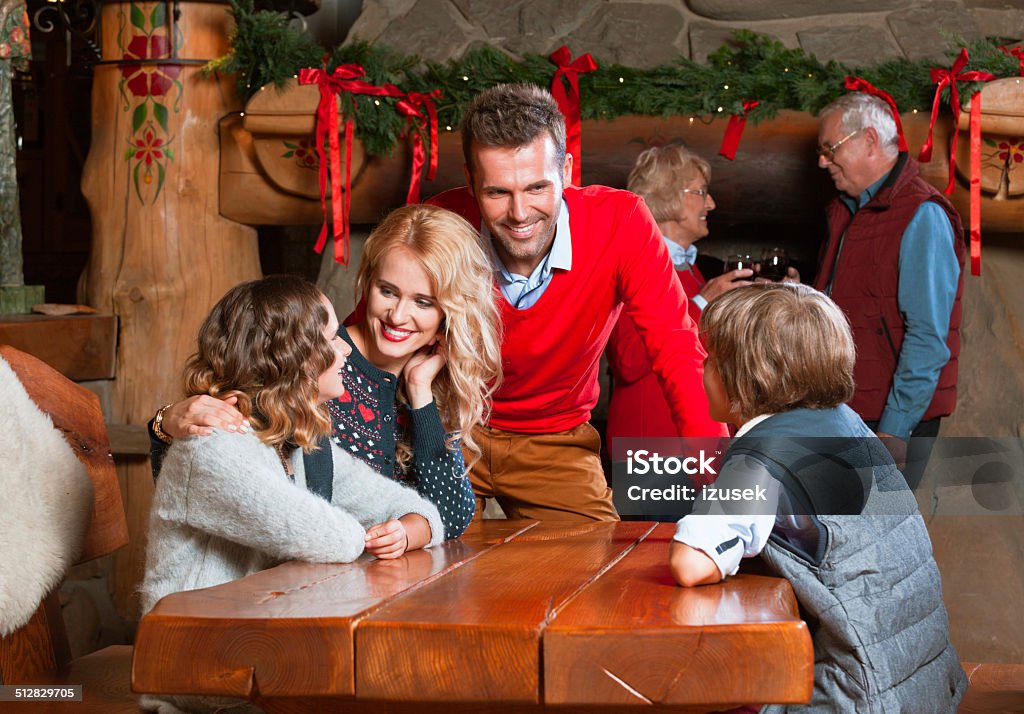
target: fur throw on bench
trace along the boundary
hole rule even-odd
[[[0,358],[0,637],[9,634],[27,623],[45,596],[58,585],[79,554],[92,509],[93,491],[89,476],[67,442],[45,414],[32,402],[18,378],[6,361]]]

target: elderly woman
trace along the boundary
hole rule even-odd
[[[749,284],[753,273],[750,269],[734,270],[706,281],[695,265],[697,254],[696,242],[708,235],[707,216],[716,206],[709,191],[710,167],[706,161],[678,144],[647,149],[639,156],[628,180],[628,189],[644,198],[658,224],[685,293],[689,297],[688,308],[691,319],[698,321],[702,310],[710,300],[736,287]],[[623,314],[612,332],[607,351],[614,380],[614,387],[610,403],[607,434],[608,444],[616,437],[675,437],[677,433],[669,408],[632,320]]]

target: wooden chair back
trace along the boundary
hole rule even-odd
[[[112,553],[128,543],[128,533],[121,494],[99,401],[95,395],[36,358],[9,346],[0,345],[0,357],[8,363],[31,399],[52,421],[55,427],[62,432],[75,454],[84,465],[93,485],[94,493],[93,513],[84,540],[82,553],[77,562],[82,563]],[[25,626],[0,640],[0,682],[15,683],[28,681],[36,675],[60,671],[69,664],[70,655],[56,590],[45,598],[31,619]]]

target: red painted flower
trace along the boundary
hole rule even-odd
[[[314,165],[318,162],[318,157],[312,145],[312,142],[307,139],[303,139],[298,141],[298,145],[294,152],[296,158],[300,165],[310,167]]]
[[[139,139],[135,141],[136,148],[135,157],[137,160],[144,161],[147,166],[151,166],[154,160],[158,160],[163,158],[163,153],[160,149],[164,142],[163,139],[156,138],[151,130],[147,130],[144,135],[144,139]]]
[[[1001,151],[998,158],[1007,163],[1011,161],[1018,163],[1024,162],[1024,148],[1019,139],[1010,139],[1010,140],[998,143],[998,147]]]
[[[170,90],[181,71],[181,67],[177,65],[132,62],[135,60],[158,59],[170,57],[170,47],[167,37],[160,35],[147,36],[139,35],[132,38],[124,55],[121,70],[130,92],[136,96],[163,96]]]

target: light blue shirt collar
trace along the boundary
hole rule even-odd
[[[663,235],[663,240],[667,246],[672,263],[676,270],[687,270],[695,263],[698,252],[696,244],[692,244],[688,247],[684,248],[667,237]]]

